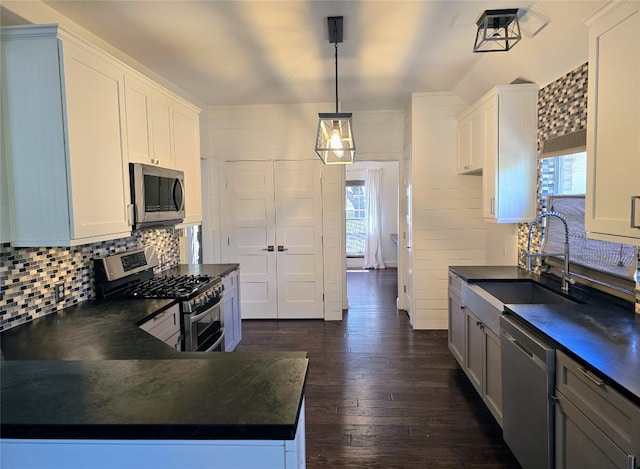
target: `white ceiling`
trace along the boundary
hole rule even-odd
[[[470,103],[494,85],[510,82],[519,77],[544,85],[587,61],[587,30],[583,20],[605,2],[601,1],[525,1],[521,0],[335,1],[292,0],[288,1],[187,1],[59,1],[37,2],[40,10],[52,8],[174,84],[204,104],[219,105],[312,102],[333,102],[335,94],[334,46],[328,42],[327,16],[344,16],[344,42],[339,45],[339,86],[341,110],[403,109],[413,91],[453,91]],[[521,8],[520,15],[524,13],[523,38],[510,52],[472,54],[476,20],[483,10],[496,8]],[[24,22],[19,18],[29,1],[3,0],[2,23],[7,24]],[[548,25],[532,36],[546,20]],[[39,13],[35,18],[49,18]]]

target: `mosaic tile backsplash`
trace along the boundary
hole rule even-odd
[[[585,63],[540,90],[538,98],[538,146],[550,138],[566,135],[585,128],[587,121],[587,96],[588,64]]]
[[[160,271],[176,266],[180,263],[179,254],[179,231],[172,229],[147,229],[133,232],[131,237],[69,248],[60,247],[14,248],[8,243],[0,245],[0,331],[13,327],[84,301],[95,298],[95,291],[93,259],[140,248],[151,245],[155,247],[162,265],[156,269]],[[55,303],[54,285],[64,281],[65,289],[65,301]]]
[[[588,64],[585,63],[540,90],[538,98],[538,148],[546,139],[565,135],[586,128],[587,114]],[[543,159],[539,164],[538,172],[540,176],[537,186],[538,214],[544,210],[543,202],[546,198],[544,192],[548,186],[541,178],[550,176],[549,171],[541,171],[540,165],[545,164]],[[528,237],[529,223],[521,223],[518,228],[518,248],[521,255],[526,252]],[[640,314],[640,251],[638,251],[638,270],[636,276],[636,297],[635,312]],[[534,229],[531,249],[535,250],[539,248],[541,240],[541,235],[538,224]],[[525,267],[524,260],[520,256],[520,266]]]

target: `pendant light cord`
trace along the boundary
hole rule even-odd
[[[337,31],[337,22],[334,28],[336,40],[335,45],[335,82],[336,108],[336,115],[339,111],[338,110],[338,52]]]

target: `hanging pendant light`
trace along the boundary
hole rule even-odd
[[[477,22],[478,28],[474,45],[473,52],[485,52],[508,51],[522,38],[517,15],[518,9],[511,9],[485,10]]]
[[[343,17],[339,17],[328,17],[329,42],[335,44],[335,81],[336,107],[335,113],[319,113],[319,120],[315,150],[325,164],[353,164],[356,150],[352,129],[352,113],[339,113],[338,94],[338,43],[343,41]]]

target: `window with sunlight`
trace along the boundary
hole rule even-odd
[[[364,180],[352,180],[346,182],[346,192],[345,196],[346,206],[346,251],[347,257],[364,257],[365,249],[365,241],[367,233],[366,204],[366,197]]]
[[[581,152],[540,159],[541,193],[544,211],[557,211],[566,217],[569,228],[570,259],[573,273],[614,288],[622,284],[615,279],[631,279],[635,271],[635,250],[633,246],[589,239],[586,237],[585,224],[586,152]],[[547,252],[561,252],[564,239],[564,230],[560,223],[550,222],[543,236],[543,249]]]

